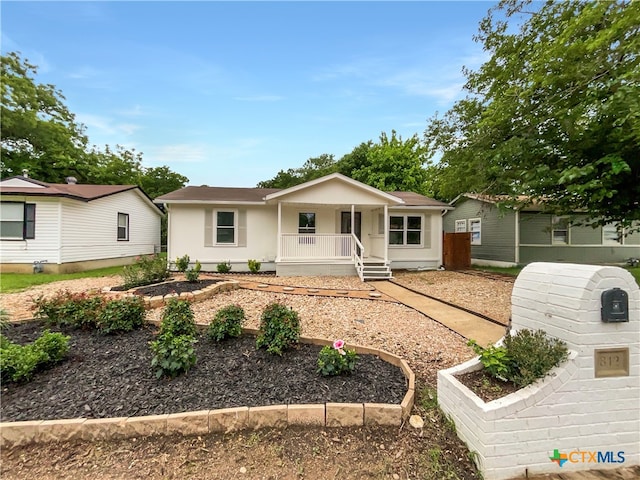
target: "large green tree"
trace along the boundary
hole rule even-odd
[[[2,102],[1,109],[0,172],[2,176],[22,174],[23,169],[27,169],[34,178],[52,181],[61,181],[66,176],[84,177],[83,172],[82,158],[87,142],[83,126],[76,122],[74,114],[65,106],[63,94],[52,85],[36,83],[34,77],[37,72],[37,67],[24,60],[16,53],[9,53],[1,58],[1,82]]]
[[[491,58],[476,71],[466,71],[468,95],[442,117],[433,117],[424,134],[432,152],[441,152],[440,164],[435,168],[437,195],[449,199],[465,191],[512,195],[515,204],[517,195],[527,195],[531,201],[541,201],[557,214],[587,213],[591,224],[617,223],[628,225],[640,217],[640,2],[620,1],[596,2],[548,1],[542,5],[526,1],[508,0],[498,4],[481,23],[476,40],[482,43]]]
[[[188,178],[170,170],[168,166],[154,167],[144,167],[142,153],[118,145],[114,148],[107,146],[103,149],[89,148],[83,125],[77,122],[65,104],[65,97],[54,86],[36,83],[37,67],[24,60],[16,52],[2,56],[1,85],[2,90],[0,172],[3,177],[22,174],[23,170],[28,170],[31,177],[45,182],[62,183],[70,175],[82,183],[97,184],[128,184],[139,185],[149,196],[153,198],[183,187],[188,182]]]
[[[405,141],[393,130],[390,137],[384,132],[380,135],[378,143],[371,141],[364,142],[356,147],[352,151],[336,161],[332,155],[324,154],[319,157],[308,159],[301,168],[282,170],[272,179],[260,182],[257,186],[265,188],[286,188],[306,182],[334,172],[338,172],[366,184],[385,191],[413,191],[419,193],[428,193],[426,189],[427,173],[424,167],[427,162],[427,149],[416,134]]]

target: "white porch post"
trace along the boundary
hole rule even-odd
[[[280,261],[281,253],[281,203],[279,200],[278,204],[277,219],[277,249],[276,262]]]
[[[351,205],[350,222],[350,229],[352,237],[350,240],[353,241],[353,236],[357,235],[356,234],[355,229],[355,208],[354,204]],[[354,244],[352,248],[352,252],[356,252],[357,254],[357,243],[356,245],[354,241]]]
[[[384,206],[384,216],[383,220],[385,225],[384,230],[384,257],[385,265],[388,261],[389,235],[389,227],[388,210],[388,206],[386,203]]]

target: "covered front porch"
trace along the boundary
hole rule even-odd
[[[386,220],[388,214],[386,206],[297,204],[280,202],[278,206],[278,222],[276,267],[278,274],[295,275],[358,275],[362,280],[387,278],[391,276],[387,249],[388,229]]]

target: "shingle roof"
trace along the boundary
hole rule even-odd
[[[388,192],[390,194],[400,198],[404,201],[406,206],[432,206],[437,207],[450,208],[449,204],[436,200],[432,198],[421,195],[417,193],[411,192],[393,191],[395,192]]]
[[[282,189],[267,188],[249,188],[194,186],[189,186],[179,190],[163,195],[155,199],[156,202],[219,202],[260,203],[264,202],[264,197],[270,194],[282,191]],[[426,206],[450,208],[450,205],[416,193],[410,192],[386,192],[403,200],[406,206]]]
[[[203,186],[188,186],[183,188],[156,198],[155,202],[172,201],[225,202],[263,202],[266,195],[280,191],[281,189],[265,188],[215,187]]]
[[[21,186],[7,186],[0,184],[0,193],[4,196],[31,196],[54,197],[62,197],[87,202],[119,193],[133,190],[137,190],[152,204],[162,212],[160,206],[153,204],[153,202],[144,191],[135,185],[101,185],[79,184],[61,184],[47,183],[26,177],[18,176],[14,176],[2,180],[18,179],[38,186],[37,187]]]

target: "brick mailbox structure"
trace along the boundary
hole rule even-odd
[[[535,474],[627,467],[640,465],[640,289],[629,272],[619,267],[550,263],[533,263],[524,268],[515,282],[512,297],[512,329],[542,330],[566,342],[570,351],[569,359],[542,380],[502,398],[486,403],[456,379],[455,375],[482,368],[478,359],[438,372],[438,400],[443,411],[453,419],[459,436],[466,442],[486,480],[498,480]]]

